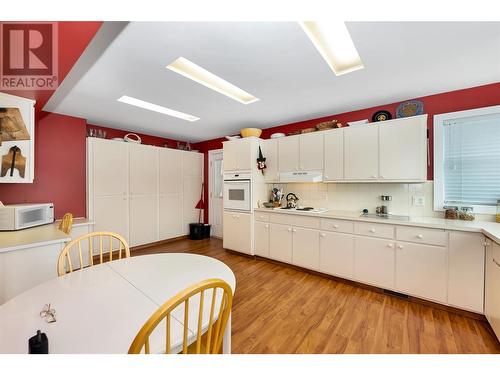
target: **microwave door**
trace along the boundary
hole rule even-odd
[[[236,181],[224,181],[224,209],[234,210],[251,211],[250,186],[250,181],[246,180],[240,180]]]
[[[19,210],[17,214],[17,218],[16,229],[21,229],[29,227],[37,226],[46,223],[46,209],[43,207],[36,208],[28,208]]]

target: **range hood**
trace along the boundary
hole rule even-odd
[[[323,171],[297,171],[295,172],[281,172],[279,175],[279,182],[282,183],[311,182],[323,182]]]

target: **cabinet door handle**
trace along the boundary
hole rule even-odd
[[[386,245],[388,246],[386,247],[393,248],[393,244],[390,243]]]
[[[370,176],[373,178],[377,178],[377,175],[373,174],[375,175]]]
[[[292,231],[292,228],[288,228],[287,231],[290,232]]]
[[[322,238],[326,237],[326,234],[324,233],[320,233],[320,237]]]
[[[491,246],[491,243],[489,242],[484,242],[484,246],[489,247],[487,246]]]
[[[297,230],[294,228],[292,231],[295,233]]]
[[[383,175],[380,176],[381,179],[385,179],[385,176]]]
[[[422,239],[423,237],[423,235],[422,234],[418,234],[416,237],[419,239]]]
[[[371,229],[370,230],[371,233],[375,233],[377,231],[373,228]]]
[[[329,176],[325,175],[324,177],[327,181],[329,178]]]
[[[403,249],[403,246],[402,245],[398,245],[397,248],[399,249]]]
[[[268,228],[269,228],[269,225],[267,224],[263,227]]]
[[[339,225],[335,224],[334,223],[333,228],[337,229],[339,227],[337,226]]]

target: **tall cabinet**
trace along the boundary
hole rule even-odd
[[[93,138],[87,138],[87,217],[95,221],[95,231],[111,231],[121,234],[129,243],[131,247],[182,236],[188,233],[189,223],[198,221],[198,210],[194,208],[200,197],[203,178],[203,154],[144,145]]]

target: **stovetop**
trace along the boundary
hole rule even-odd
[[[304,212],[323,213],[329,211],[328,209],[324,208],[304,207],[293,208],[285,207],[276,207],[273,209],[282,210],[295,211]]]

